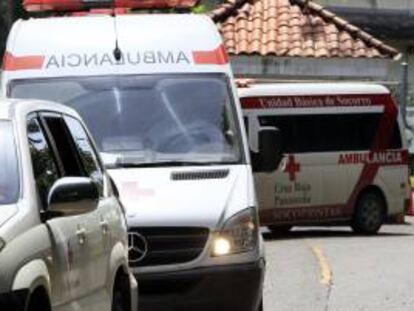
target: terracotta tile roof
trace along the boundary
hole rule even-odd
[[[208,15],[216,22],[223,37],[226,47],[231,55],[269,55],[299,57],[347,57],[380,58],[395,58],[399,55],[398,51],[382,42],[315,3],[311,2],[305,8],[305,0],[226,0],[225,4],[220,5]]]

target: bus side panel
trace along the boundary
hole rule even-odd
[[[405,165],[391,166],[382,166],[379,171],[375,183],[383,192],[386,200],[388,216],[392,218],[405,214],[406,210],[405,211],[409,193],[408,177],[409,179],[408,170],[408,165],[404,164]]]
[[[397,121],[396,106],[390,95],[373,95],[369,100],[372,106],[361,109],[352,107],[333,113],[318,109],[302,111],[298,108],[283,111],[279,109],[245,109],[246,120],[255,125],[250,127],[249,141],[257,146],[256,140],[258,129],[262,126],[278,128],[282,135],[285,156],[277,171],[269,174],[256,173],[255,178],[262,225],[321,223],[340,221],[350,221],[354,214],[359,195],[370,186],[376,186],[384,194],[390,215],[400,214],[404,211],[407,194],[408,173],[405,165],[408,156],[404,150],[404,137],[395,130],[399,128]],[[275,95],[274,102],[280,100]]]

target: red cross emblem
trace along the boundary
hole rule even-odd
[[[151,197],[155,195],[155,190],[151,189],[140,188],[137,182],[125,182],[123,183],[122,184],[122,189],[128,198],[138,200],[144,197]]]
[[[294,155],[289,155],[287,164],[286,165],[284,171],[285,172],[289,173],[289,178],[291,182],[296,181],[296,173],[300,172],[301,168],[301,167],[300,163],[295,162],[295,160]]]

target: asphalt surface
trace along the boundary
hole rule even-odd
[[[310,228],[302,227],[294,228],[291,233],[281,236],[275,236],[265,232],[267,267],[264,296],[264,311],[355,311],[359,310],[380,311],[397,311],[414,310],[414,217],[408,217],[406,225],[384,225],[378,235],[369,237],[354,235],[349,227],[314,227]]]

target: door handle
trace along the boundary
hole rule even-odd
[[[77,238],[78,236],[78,241],[80,245],[84,245],[86,241],[86,230],[83,228],[78,228],[78,230],[76,232]]]
[[[279,170],[281,171],[285,171],[287,165],[287,161],[288,162],[286,157],[284,156],[281,161],[280,165],[279,166]]]
[[[107,220],[101,220],[100,224],[102,232],[103,235],[107,235],[109,231],[109,224]]]

